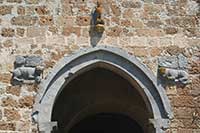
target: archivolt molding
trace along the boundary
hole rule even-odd
[[[37,112],[37,116],[33,116],[37,119],[39,125],[40,131],[45,131],[45,129],[52,125],[55,126],[55,122],[51,122],[52,111],[55,101],[59,94],[66,85],[68,83],[74,78],[80,74],[89,70],[95,67],[102,67],[108,69],[117,73],[121,76],[128,80],[139,92],[143,98],[150,113],[152,113],[152,118],[149,120],[152,125],[153,123],[156,133],[163,132],[163,129],[167,128],[170,120],[173,116],[168,98],[165,93],[165,91],[161,86],[157,84],[157,79],[149,69],[145,65],[141,63],[133,56],[122,50],[118,48],[105,46],[99,46],[95,47],[83,49],[63,58],[53,69],[46,79],[41,82],[39,92],[36,98],[36,102],[34,107],[34,111]]]

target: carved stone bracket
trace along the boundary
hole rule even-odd
[[[190,83],[189,78],[189,76],[187,72],[188,64],[187,58],[184,55],[180,54],[177,56],[170,56],[160,57],[158,60],[158,74],[161,76],[162,80],[168,83],[178,84],[185,85],[189,83]]]
[[[54,133],[59,132],[55,130],[57,130],[57,122],[44,122],[46,123],[42,123],[38,126],[40,126],[39,129],[40,129],[40,133]]]
[[[16,56],[16,59],[14,65],[14,69],[12,73],[13,73],[12,82],[13,85],[25,83],[26,84],[38,83],[40,82],[42,78],[41,79],[42,72],[43,74],[44,66],[43,59],[39,56]]]

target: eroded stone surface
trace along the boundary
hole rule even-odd
[[[38,87],[33,85],[27,86],[11,86],[11,82],[13,69],[17,66],[22,66],[25,61],[23,58],[17,60],[15,66],[14,63],[16,55],[22,56],[33,55],[42,57],[46,66],[44,73],[44,79],[52,69],[63,56],[73,53],[75,50],[90,46],[109,45],[124,49],[132,55],[136,57],[153,71],[156,76],[157,72],[157,67],[159,64],[158,57],[177,57],[181,54],[180,60],[178,60],[173,63],[173,59],[165,64],[182,69],[188,70],[189,76],[192,82],[186,86],[166,86],[166,91],[173,105],[174,111],[176,115],[168,132],[200,132],[198,128],[198,123],[192,123],[190,116],[192,116],[194,109],[198,108],[200,101],[199,86],[200,61],[199,63],[200,33],[199,23],[200,13],[199,6],[200,4],[198,0],[134,0],[125,0],[121,1],[117,0],[102,0],[104,9],[102,17],[105,22],[105,33],[100,37],[92,36],[90,21],[91,13],[96,5],[96,1],[54,0],[47,1],[39,0],[0,0],[0,85],[1,103],[0,114],[2,113],[0,124],[0,132],[14,132],[18,133],[24,132],[28,133],[37,131],[37,127],[30,123],[31,118],[31,105],[35,98],[25,98],[27,95],[32,97],[38,91]],[[6,121],[4,109],[15,108],[21,115],[22,120],[10,121]],[[28,118],[23,116],[27,110]],[[37,64],[29,61],[30,66]],[[195,101],[194,106],[192,105],[191,101]],[[27,99],[28,103],[25,102]]]

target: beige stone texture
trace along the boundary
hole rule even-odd
[[[93,19],[91,14],[95,10],[96,4],[96,0],[81,0],[83,1],[71,0],[0,0],[0,96],[0,133],[37,133],[37,125],[31,121],[32,108],[35,100],[35,97],[40,88],[36,85],[32,85],[12,86],[11,81],[15,58],[18,55],[26,56],[31,55],[39,55],[44,59],[45,67],[43,79],[50,73],[52,69],[64,55],[69,55],[74,52],[85,47],[107,45],[121,48],[141,61],[157,76],[158,58],[162,56],[175,56],[182,54],[187,57],[188,63],[187,71],[192,82],[186,86],[170,85],[164,86],[166,93],[170,100],[175,117],[171,121],[170,129],[166,130],[167,133],[199,133],[198,121],[192,123],[193,119],[192,114],[200,108],[200,80],[200,4],[199,0],[106,0],[102,0],[103,6],[102,18],[105,23],[105,30],[100,36],[94,33],[92,22]]]

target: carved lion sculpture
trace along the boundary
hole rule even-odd
[[[43,66],[31,67],[27,67],[21,66],[23,67],[19,67],[15,69],[12,73],[13,73],[13,79],[19,82],[24,82],[24,80],[36,80],[34,81],[39,82],[41,81],[41,77],[40,76],[42,73],[44,69],[44,68]]]
[[[159,70],[159,72],[161,75],[169,80],[173,80],[172,81],[181,83],[185,85],[189,83],[190,83],[188,74],[187,72],[183,70],[179,70],[168,68],[160,67]]]

